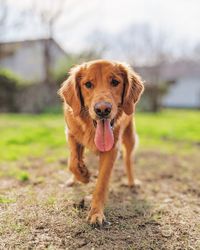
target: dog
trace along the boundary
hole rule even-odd
[[[73,174],[76,180],[85,184],[89,182],[90,178],[90,174],[83,160],[84,149],[85,147],[99,155],[99,171],[97,180],[91,203],[91,207],[87,219],[90,224],[96,224],[101,225],[105,220],[104,211],[104,207],[108,191],[109,181],[115,160],[117,155],[118,145],[119,141],[123,143],[125,150],[124,158],[129,187],[133,187],[135,183],[132,158],[131,156],[136,142],[136,134],[134,120],[135,105],[139,100],[144,88],[143,82],[140,77],[128,64],[107,60],[94,60],[74,67],[70,70],[68,79],[62,85],[58,92],[64,102],[64,116],[66,124],[68,128],[68,143],[70,148],[69,169]]]

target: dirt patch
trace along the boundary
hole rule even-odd
[[[138,179],[142,180],[142,186],[135,190],[129,190],[124,184],[126,178],[123,172],[122,159],[117,160],[111,182],[109,199],[105,212],[108,223],[101,228],[93,228],[87,224],[85,219],[89,208],[89,201],[85,198],[92,193],[96,177],[96,166],[97,160],[93,155],[88,155],[87,163],[93,174],[91,183],[87,185],[81,185],[71,188],[66,187],[66,182],[70,176],[66,169],[66,159],[60,159],[56,162],[46,163],[44,159],[33,159],[26,165],[19,163],[18,167],[29,172],[29,180],[21,181],[11,177],[2,176],[0,184],[0,195],[1,199],[0,212],[0,249],[154,249],[182,249],[200,249],[200,225],[198,219],[200,215],[200,179],[199,166],[200,158],[198,154],[187,156],[181,156],[173,154],[167,154],[151,151],[145,151],[138,154],[136,159],[137,167],[136,171]]]

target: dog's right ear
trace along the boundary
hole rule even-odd
[[[80,74],[81,68],[80,66],[76,66],[70,70],[70,74],[68,78],[62,85],[58,92],[58,93],[60,96],[64,101],[66,103],[72,108],[74,116],[76,116],[80,114],[82,106],[84,106],[84,103],[79,84]]]

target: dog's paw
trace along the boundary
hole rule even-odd
[[[121,186],[128,187],[129,187],[130,189],[139,188],[142,186],[142,182],[140,180],[136,179],[132,182],[127,182],[126,180],[122,180]]]
[[[136,179],[135,178],[133,185],[129,185],[129,187],[131,191],[132,192],[137,194],[141,187],[142,183],[140,180]]]
[[[67,179],[66,186],[68,187],[72,187],[76,185],[77,183],[77,182],[74,176],[72,176],[68,181]]]
[[[78,180],[86,184],[87,183],[90,181],[90,173],[85,165],[86,164],[83,164],[79,163],[77,167],[78,169],[78,175],[76,175],[77,180]]]
[[[102,210],[95,209],[91,209],[87,217],[87,221],[93,226],[102,226],[103,222],[105,222],[105,217]]]
[[[141,187],[142,185],[142,181],[138,180],[140,179],[135,179],[134,181],[134,185],[132,186],[137,187]]]
[[[81,162],[77,163],[76,167],[70,167],[71,172],[75,175],[76,179],[81,182],[87,184],[90,180],[90,174],[87,168],[84,163],[79,163]]]

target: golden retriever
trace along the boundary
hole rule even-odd
[[[117,154],[118,144],[121,140],[124,145],[125,149],[124,161],[125,159],[125,167],[128,178],[128,184],[131,188],[134,184],[133,164],[131,154],[134,148],[136,136],[133,114],[134,114],[136,104],[140,98],[144,88],[140,77],[126,64],[114,61],[102,60],[97,60],[84,63],[71,69],[69,78],[63,84],[58,93],[64,101],[64,115],[66,123],[68,127],[68,141],[70,149],[69,169],[74,175],[75,179],[83,183],[88,183],[90,179],[90,174],[83,160],[83,155],[85,147],[95,152],[99,155],[99,173],[92,199],[91,206],[87,219],[90,224],[101,224],[105,220],[104,211],[104,206],[108,189],[109,181],[110,177]]]

